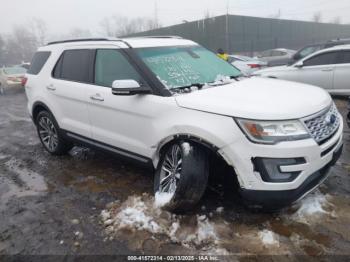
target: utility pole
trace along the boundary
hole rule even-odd
[[[154,12],[154,16],[155,28],[159,28],[158,17],[158,9],[157,0],[155,0]]]
[[[226,37],[225,35],[226,45],[226,51],[227,53],[230,52],[229,49],[229,0],[227,0],[226,11],[226,20],[225,33]]]

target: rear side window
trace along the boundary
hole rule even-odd
[[[26,72],[29,74],[35,75],[39,74],[41,70],[50,56],[51,52],[45,51],[39,51],[41,52],[36,52],[31,62],[31,64],[29,70]]]
[[[122,80],[131,79],[136,81],[141,84],[145,84],[145,83],[140,75],[124,56],[124,55],[117,50],[109,49],[102,49],[97,51],[95,65],[95,84],[108,87],[111,87],[114,80]]]
[[[56,78],[73,81],[77,82],[90,83],[92,82],[93,56],[93,50],[66,50],[63,54],[59,60],[56,65],[53,73],[53,77]]]
[[[331,52],[327,53],[323,53],[315,56],[305,61],[304,60],[304,65],[307,66],[314,66],[323,65],[336,64],[337,53],[335,52]]]

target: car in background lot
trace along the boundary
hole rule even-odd
[[[267,62],[260,61],[256,59],[247,56],[235,55],[229,55],[229,59],[228,61],[242,72],[243,74],[248,75],[249,75],[258,70],[262,69],[267,66]]]
[[[293,64],[301,59],[314,53],[320,50],[333,47],[339,45],[343,45],[350,44],[350,39],[335,39],[337,40],[333,40],[322,43],[308,45],[297,51],[298,52],[294,54],[289,64]]]
[[[347,122],[349,129],[350,127],[350,96],[348,99],[348,107]]]
[[[290,66],[284,66],[264,69],[256,72],[253,74],[260,76],[271,78],[281,79],[299,82],[318,86],[326,89],[329,93],[337,95],[350,95],[350,45],[340,45],[328,49],[324,49],[312,54]]]
[[[267,62],[268,66],[275,66],[286,65],[291,59],[295,53],[297,51],[283,48],[279,48],[277,49],[273,49],[264,51],[258,54],[255,58],[262,61]]]
[[[8,67],[0,68],[0,94],[4,94],[5,93],[7,89],[11,89],[19,87],[21,87],[22,82],[24,78],[25,74],[27,70],[25,68],[17,66],[13,66],[15,67]]]

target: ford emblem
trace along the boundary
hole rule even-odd
[[[333,125],[336,121],[336,115],[334,114],[330,114],[332,115],[328,115],[325,120],[326,124],[329,125]]]

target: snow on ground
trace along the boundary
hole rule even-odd
[[[292,215],[292,219],[293,219],[300,222],[307,223],[308,223],[313,220],[313,219],[329,213],[329,212],[324,209],[332,205],[328,202],[327,197],[327,196],[323,194],[318,190],[314,192],[310,194],[303,199],[302,199],[300,204],[301,204],[297,211]]]
[[[131,196],[123,203],[116,205],[108,205],[112,208],[108,210],[103,210],[101,213],[101,217],[106,229],[106,233],[111,236],[118,234],[118,230],[127,229],[134,231],[146,231],[150,233],[155,237],[165,235],[170,243],[177,243],[189,248],[204,247],[208,250],[217,249],[217,241],[218,237],[215,228],[215,224],[210,221],[205,215],[201,216],[197,215],[191,225],[182,224],[182,216],[176,215],[160,209],[159,206],[154,203],[154,198],[146,194],[142,196]],[[218,249],[218,252],[224,253],[223,249]]]
[[[170,202],[173,196],[173,194],[165,192],[157,192],[155,195],[155,200],[154,204],[156,208],[160,208],[163,207]]]
[[[259,232],[259,237],[263,244],[267,246],[274,245],[279,245],[278,234],[277,236],[274,232],[265,229],[265,230]]]

